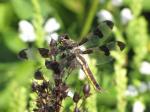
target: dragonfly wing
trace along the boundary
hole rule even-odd
[[[97,50],[94,51],[94,52],[90,50],[86,52],[88,53],[86,54],[90,54],[89,55],[97,60],[96,63],[96,65],[104,65],[110,63],[114,61],[114,59],[111,55],[107,55],[103,52],[105,51]]]
[[[112,50],[117,50],[119,47],[119,51],[120,49],[121,51],[125,48],[125,44],[123,42],[119,41],[113,41],[111,42],[110,42],[106,44],[107,48],[111,51]]]
[[[104,65],[110,63],[114,61],[114,58],[112,56],[100,55],[98,56],[96,56],[97,63],[95,64],[98,65]]]
[[[90,48],[82,52],[82,54],[90,54],[94,56],[98,61],[98,63],[97,61],[98,65],[106,64],[113,61],[114,60],[112,56],[110,55],[111,53],[111,51],[116,50],[118,49],[122,51],[125,47],[125,44],[123,42],[117,41],[114,41],[110,42],[106,44],[102,45],[98,47]]]
[[[104,44],[110,35],[112,31],[113,26],[113,22],[111,21],[106,20],[106,21],[101,22],[97,27],[98,28],[96,28],[90,33],[89,34],[86,38],[83,38],[79,44],[80,45],[84,44],[85,43],[87,44],[85,45],[89,48],[92,47],[96,47],[96,46]]]
[[[113,27],[114,26],[112,21],[110,21],[106,20],[106,21],[101,22],[95,30],[94,28],[93,35],[100,37],[98,38],[105,38],[109,36],[112,31]]]

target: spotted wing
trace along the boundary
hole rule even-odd
[[[107,41],[109,36],[110,36],[114,25],[112,21],[107,20],[102,22],[94,29],[94,30],[87,35],[88,36],[84,38],[79,42],[79,46],[85,44],[87,44],[85,45],[89,48],[90,47],[95,47],[103,44]]]
[[[41,56],[41,57],[45,58],[49,58],[49,49],[43,48],[37,48],[39,49],[31,48],[25,48],[27,49],[22,49],[18,54],[18,58],[24,60],[30,59],[34,59],[36,56],[36,52],[38,51]]]
[[[98,59],[98,60],[97,64],[100,65],[108,63],[114,60],[112,56],[111,55],[111,51],[119,49],[121,51],[125,48],[125,44],[123,42],[119,41],[113,41],[111,42],[110,42],[106,44],[99,46],[100,47],[89,48],[82,52],[82,54],[93,54],[96,59]]]

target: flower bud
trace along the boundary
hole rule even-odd
[[[38,80],[43,80],[44,78],[42,72],[38,69],[34,74],[34,78]]]
[[[47,69],[51,69],[55,74],[60,74],[60,72],[61,72],[59,63],[55,61],[50,61],[46,60],[45,63],[45,65]]]
[[[74,112],[80,112],[80,111],[78,107],[75,107],[74,110]]]
[[[85,96],[89,96],[90,94],[90,85],[89,84],[85,84],[83,88],[83,92]]]
[[[73,101],[76,103],[78,103],[79,99],[80,101],[80,97],[79,93],[75,92],[73,97]]]

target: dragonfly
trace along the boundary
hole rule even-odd
[[[49,45],[49,49],[45,48],[40,48],[38,49],[42,57],[47,58],[52,61],[55,62],[59,62],[60,67],[51,66],[56,74],[61,70],[67,69],[71,69],[76,68],[76,64],[77,66],[78,64],[85,74],[87,78],[91,83],[97,92],[103,90],[95,78],[85,58],[84,57],[85,54],[90,54],[100,52],[105,56],[108,57],[110,56],[110,51],[115,49],[118,48],[122,51],[125,47],[125,45],[123,42],[119,41],[115,41],[107,42],[112,31],[114,24],[113,22],[109,20],[106,20],[102,22],[101,23],[85,37],[78,42],[77,42],[73,40],[66,34],[60,35],[58,41],[54,41],[56,40],[52,39]],[[19,54],[20,57],[27,59],[27,57],[26,52],[25,54],[26,49],[23,49]],[[50,61],[46,60],[45,65],[46,66],[48,67]],[[81,49],[81,45],[82,47],[84,45],[88,47],[85,50]]]

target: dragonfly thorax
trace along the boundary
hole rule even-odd
[[[70,52],[76,55],[83,53],[82,52],[82,50],[78,47],[74,47],[76,48],[73,48]]]

